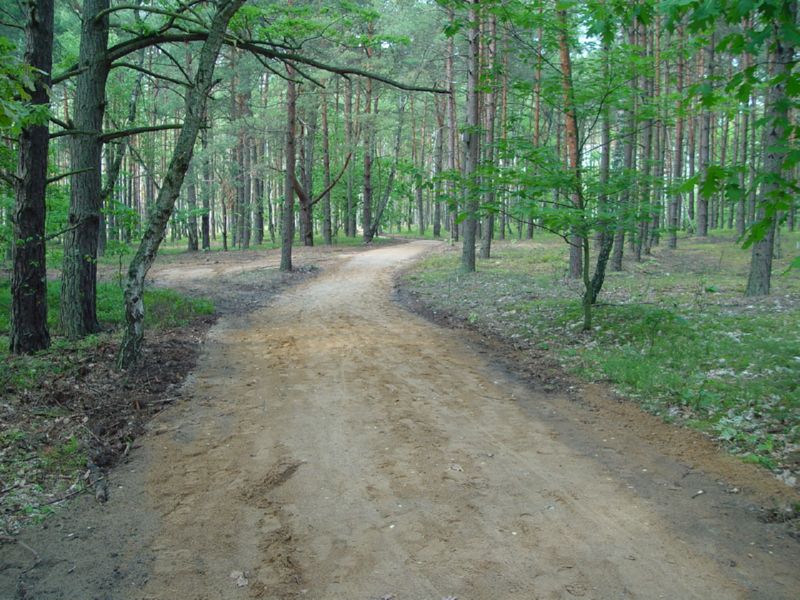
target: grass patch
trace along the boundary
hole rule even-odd
[[[60,336],[61,330],[59,318],[60,281],[48,282],[48,323],[52,338],[52,344],[48,350],[31,355],[18,356],[8,354],[11,300],[9,279],[2,279],[0,285],[0,387],[20,390],[31,386],[45,377],[63,374],[70,366],[56,358],[66,353],[87,353],[106,343],[115,330],[124,323],[123,292],[116,283],[101,282],[97,286],[97,312],[101,325],[113,331],[89,336],[79,340],[72,341]],[[164,329],[184,326],[197,317],[214,313],[214,304],[208,300],[200,298],[190,298],[168,289],[150,289],[145,291],[145,304],[146,308],[145,323],[148,328]]]
[[[212,314],[215,308],[209,300],[189,298],[167,289],[149,289],[144,292],[146,309],[145,322],[148,327],[161,328],[183,326],[196,316]],[[97,285],[97,308],[98,318],[103,325],[114,327],[124,324],[124,314],[123,291],[116,283],[100,282]],[[48,324],[52,333],[58,335],[60,331],[59,314],[60,292],[60,281],[48,281]],[[0,335],[8,335],[10,324],[11,291],[9,279],[1,279],[0,284]]]
[[[800,235],[782,233],[783,257],[776,262],[773,278],[773,296],[760,300],[742,297],[750,255],[735,245],[730,237],[719,236],[704,240],[681,238],[677,252],[659,248],[642,263],[626,263],[624,272],[609,274],[594,317],[595,330],[589,334],[581,333],[581,283],[566,278],[567,252],[564,243],[542,235],[533,242],[499,243],[492,259],[479,262],[477,273],[460,274],[458,251],[435,254],[422,261],[405,277],[404,285],[433,310],[454,314],[482,330],[515,343],[551,352],[567,370],[589,380],[608,380],[651,412],[709,433],[742,457],[776,471],[797,472],[799,467],[790,457],[800,449],[800,272],[786,270]]]

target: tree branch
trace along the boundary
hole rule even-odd
[[[110,68],[113,69],[119,67],[123,67],[131,69],[147,75],[152,78],[159,79],[170,82],[182,87],[190,85],[187,81],[183,81],[164,75],[159,74],[140,66],[126,62],[118,62],[112,64]]]
[[[349,163],[352,156],[352,152],[347,155],[347,156],[344,164],[340,172],[332,182],[325,189],[316,199],[312,200],[311,205],[312,206],[316,204],[327,194],[332,190],[344,174],[345,173]]]
[[[20,178],[13,174],[4,171],[0,171],[0,179],[10,186],[10,187],[15,188],[21,182]]]
[[[46,184],[49,185],[58,181],[65,178],[94,170],[91,168],[86,168],[78,170],[68,172],[52,177],[51,177],[46,180]]]
[[[254,54],[277,60],[295,62],[343,76],[352,75],[372,79],[402,90],[443,94],[449,94],[449,90],[435,87],[419,86],[404,83],[379,74],[356,68],[332,65],[304,56],[261,47],[256,43],[228,36],[225,40],[225,44],[244,49]],[[158,33],[134,38],[120,43],[108,49],[106,55],[106,60],[111,64],[137,50],[155,45],[167,43],[181,43],[206,40],[208,34],[204,31],[188,31],[180,34],[172,33]],[[56,76],[52,79],[53,84],[59,83],[68,78],[75,76],[80,71],[76,66],[66,72]]]
[[[65,130],[50,133],[48,138],[53,139],[70,135],[85,135],[89,136],[96,135],[100,132],[95,131],[85,130],[79,130],[70,128]]]
[[[152,126],[146,126],[127,129],[106,133],[100,136],[101,141],[104,143],[120,138],[135,135],[142,133],[153,132],[167,130],[180,129],[183,124],[176,124],[168,124]]]
[[[189,18],[182,14],[183,11],[172,11],[149,6],[127,4],[123,4],[108,8],[98,13],[94,19],[96,23],[110,14],[123,10],[133,10],[157,14],[165,16],[172,17],[173,21],[179,19],[185,20],[201,26],[206,26],[206,24],[196,18]]]

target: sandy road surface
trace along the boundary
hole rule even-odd
[[[696,506],[685,493],[674,496],[678,511],[660,505],[667,478],[682,470],[664,458],[651,466],[641,457],[618,457],[622,470],[586,452],[591,443],[558,410],[559,403],[528,389],[486,361],[456,335],[409,314],[391,301],[391,270],[423,251],[427,244],[420,242],[359,254],[321,276],[281,295],[274,303],[243,318],[223,319],[211,334],[207,349],[185,391],[194,401],[172,409],[157,420],[146,446],[147,461],[142,509],[159,520],[148,546],[152,566],[143,589],[129,592],[128,598],[187,599],[269,598],[438,600],[450,596],[465,600],[557,598],[793,598],[798,590],[797,543],[770,537],[739,505],[714,506],[681,519],[682,506]],[[248,583],[240,587],[230,573],[241,571]]]

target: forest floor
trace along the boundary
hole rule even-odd
[[[548,364],[544,384],[513,367],[512,357],[472,331],[443,328],[409,312],[393,299],[396,272],[439,244],[416,242],[336,257],[322,266],[319,276],[284,290],[265,307],[226,314],[211,328],[195,370],[180,390],[181,400],[157,415],[126,462],[111,473],[111,499],[103,506],[81,496],[74,508],[46,520],[46,528],[25,528],[15,544],[0,544],[0,597],[32,598],[227,599],[240,598],[381,600],[620,598],[796,598],[800,546],[783,523],[765,521],[764,503],[798,500],[796,492],[761,469],[720,453],[708,438],[692,430],[680,430],[617,399],[602,386],[580,386]],[[189,290],[222,276],[211,263],[189,280],[187,265],[166,267],[154,277]]]

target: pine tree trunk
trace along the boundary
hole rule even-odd
[[[213,201],[213,187],[210,158],[208,155],[208,135],[204,129],[201,133],[201,143],[203,150],[203,196],[202,200],[203,210],[201,221],[202,250],[210,250],[210,211]]]
[[[463,271],[474,272],[476,267],[475,249],[477,226],[477,216],[479,200],[475,179],[480,155],[480,134],[478,130],[480,125],[479,105],[480,31],[479,0],[470,0],[469,19],[472,24],[468,34],[469,46],[467,62],[468,73],[466,110],[467,114],[466,150],[464,176],[467,188],[465,192],[466,205],[465,209],[466,216],[463,222],[463,240],[461,266]]]
[[[285,149],[285,170],[284,197],[281,233],[282,237],[280,270],[286,272],[292,271],[292,247],[294,235],[294,186],[296,151],[296,108],[297,98],[296,85],[292,79],[294,75],[294,70],[288,63],[286,67],[287,73],[287,127]]]
[[[373,149],[374,140],[373,123],[369,121],[372,103],[372,80],[366,82],[366,91],[365,112],[368,121],[364,128],[364,153],[363,176],[362,219],[363,239],[364,243],[370,243],[372,239],[371,225],[372,221],[372,202],[373,198],[372,171]]]
[[[16,354],[36,352],[50,346],[50,338],[47,323],[47,288],[45,223],[46,209],[45,196],[47,183],[49,132],[47,124],[26,126],[19,134],[18,163],[13,216],[11,298],[10,351]],[[52,63],[54,9],[52,0],[30,0],[27,6],[28,11],[25,32],[25,63],[37,70],[38,74],[30,100],[31,106],[48,106]]]
[[[706,108],[701,117],[701,122],[699,156],[700,165],[701,183],[707,179],[711,158],[711,142],[712,114],[710,110]],[[709,198],[700,193],[697,200],[697,233],[699,237],[707,237],[709,226]],[[704,76],[707,82],[713,77],[714,43],[712,33],[712,38],[704,50]]]
[[[599,168],[600,195],[598,199],[599,209],[601,215],[609,210],[609,203],[607,188],[610,176],[611,148],[611,105],[607,102],[602,106],[601,121],[601,154]],[[605,217],[599,224],[599,252],[596,260],[595,271],[591,283],[591,304],[595,304],[603,285],[608,261],[614,241],[614,236],[612,228],[613,220]],[[603,68],[604,80],[609,74],[609,60],[611,49],[609,40],[604,40],[603,47]]]
[[[327,190],[331,183],[330,157],[329,138],[328,109],[328,104],[327,95],[323,94],[322,101],[322,141],[324,185]],[[332,217],[330,191],[326,191],[322,198],[323,224],[322,230],[324,245],[332,245]]]
[[[761,186],[758,204],[757,219],[767,225],[765,234],[753,244],[746,296],[769,295],[770,289],[772,264],[776,232],[779,215],[774,199],[781,194],[783,167],[788,151],[787,141],[788,133],[790,100],[787,94],[786,86],[794,66],[794,47],[782,39],[779,22],[776,18],[773,22],[773,43],[769,52],[769,70],[772,82],[768,90],[765,106],[766,117],[765,134],[761,172],[770,177]],[[780,4],[786,22],[796,23],[797,4],[790,0]]]
[[[497,104],[494,85],[485,93],[485,144],[484,159],[487,165],[493,166],[494,156],[495,131]],[[491,245],[494,233],[494,210],[490,210],[489,214],[484,218],[483,223],[480,250],[480,258],[485,259],[491,258]],[[489,25],[486,64],[491,71],[493,78],[496,70],[496,17],[492,15]],[[496,199],[495,187],[490,187],[484,195],[484,202],[488,207],[493,207]]]
[[[458,145],[455,88],[454,59],[455,53],[453,38],[448,38],[445,60],[445,68],[448,87],[447,104],[448,130],[448,169],[450,173],[455,174],[457,163]],[[452,242],[457,242],[459,238],[459,227],[457,223],[458,203],[458,196],[455,183],[451,180],[447,184],[448,206],[448,228]],[[450,24],[454,24],[454,11],[449,8]]]
[[[252,184],[251,157],[251,151],[252,141],[249,134],[245,134],[243,138],[243,143],[241,148],[243,172],[242,171],[243,184],[241,222],[241,231],[242,247],[249,250],[252,230],[252,196],[253,188]]]
[[[74,127],[82,133],[71,137],[71,170],[75,173],[71,178],[71,189],[68,225],[73,228],[65,234],[61,297],[61,323],[65,333],[71,339],[80,338],[100,330],[96,308],[96,271],[102,189],[101,175],[102,143],[101,137],[105,110],[105,87],[109,67],[106,55],[108,35],[108,16],[95,18],[109,6],[109,0],[84,0],[82,15],[83,21],[78,62],[82,70],[76,77],[74,109]]]
[[[260,246],[264,240],[264,200],[265,188],[262,165],[264,161],[265,147],[265,143],[262,139],[253,143],[252,150],[253,154],[252,167],[255,173],[254,177],[255,199],[254,224],[255,243]]]
[[[355,237],[356,233],[354,197],[354,169],[352,163],[348,168],[346,176],[346,202],[345,225],[345,235],[348,237]],[[346,83],[344,100],[345,122],[345,143],[348,152],[352,152],[354,143],[353,134],[353,117],[352,100],[353,94],[352,81],[348,79]]]
[[[677,110],[679,114],[676,120],[675,131],[675,141],[673,167],[674,180],[673,184],[677,185],[683,176],[683,149],[684,117],[680,114],[682,101],[678,100]],[[679,227],[682,209],[682,197],[680,191],[675,191],[670,200],[668,214],[669,239],[668,244],[669,248],[673,249],[677,248],[677,234]],[[683,44],[683,30],[679,29],[678,33],[679,41],[679,53],[677,67],[677,87],[676,91],[679,99],[683,92],[684,62],[681,55]]]
[[[581,208],[581,190],[580,159],[577,120],[575,105],[570,52],[567,35],[568,23],[566,11],[559,10],[559,48],[562,86],[564,99],[565,139],[565,146],[568,168],[573,174],[570,193],[572,203],[575,208]],[[573,226],[569,238],[570,248],[569,275],[574,278],[581,278],[584,274],[584,267],[589,267],[583,263],[583,252],[581,240],[581,236],[587,233],[579,231],[577,226]],[[590,284],[587,280],[587,289]]]
[[[442,186],[441,177],[443,169],[444,149],[444,135],[445,127],[444,123],[445,113],[444,103],[437,98],[435,102],[437,125],[434,155],[434,170],[433,227],[433,236],[437,239],[441,237],[442,205],[441,197],[442,195]]]
[[[196,185],[194,175],[194,171],[190,163],[187,175],[188,182],[187,185],[187,201],[189,216],[187,220],[188,236],[188,251],[193,252],[198,251],[198,243],[197,220],[196,216],[197,208],[197,198]]]
[[[314,142],[316,134],[317,110],[316,98],[314,98],[305,112],[306,124],[301,156],[301,173],[302,185],[306,193],[298,196],[300,207],[300,236],[304,246],[313,247],[313,206],[311,202],[313,198],[313,175],[314,153]]]

